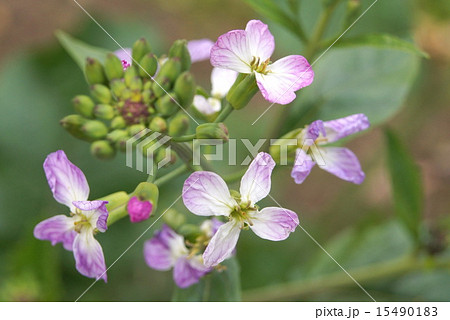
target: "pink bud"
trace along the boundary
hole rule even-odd
[[[127,205],[127,210],[129,214],[131,222],[135,223],[143,221],[149,218],[151,214],[153,208],[153,204],[149,201],[147,200],[141,201],[138,197],[134,196],[129,200],[129,201]]]

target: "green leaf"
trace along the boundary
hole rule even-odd
[[[404,40],[395,36],[388,34],[365,34],[363,35],[345,39],[340,39],[333,47],[337,48],[367,46],[379,48],[384,49],[391,49],[403,51],[415,54],[425,58],[429,58],[429,54],[421,50],[416,46],[412,43]],[[329,45],[324,46],[328,47]]]
[[[388,165],[391,177],[391,182],[396,215],[410,233],[415,240],[418,241],[422,215],[424,205],[423,200],[423,191],[421,177],[419,169],[415,163],[407,148],[398,137],[396,134],[389,130],[386,130],[387,147],[388,157]]]
[[[221,263],[226,269],[220,272],[215,270],[210,274],[202,278],[200,282],[185,289],[176,288],[171,301],[241,301],[240,273],[240,269],[236,258],[234,257]]]
[[[367,115],[372,127],[387,121],[399,111],[406,96],[409,91],[418,71],[419,59],[416,55],[402,51],[364,47],[346,48],[334,50],[324,54],[313,67],[315,74],[315,79],[312,85],[302,90],[299,95],[298,104],[292,107],[287,126],[285,128],[286,132],[304,125],[316,119],[331,120],[358,113],[363,113]]]
[[[78,65],[84,72],[85,61],[88,57],[97,59],[103,63],[106,58],[106,56],[109,51],[105,49],[93,46],[85,43],[79,40],[60,30],[56,30],[55,35],[60,43]]]

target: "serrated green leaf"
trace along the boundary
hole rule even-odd
[[[334,47],[337,48],[367,46],[385,49],[391,49],[403,51],[415,54],[425,58],[429,58],[429,54],[421,50],[416,46],[412,43],[392,35],[388,34],[366,34],[359,36],[345,39],[341,39],[335,43]]]
[[[105,49],[93,46],[85,43],[73,37],[61,30],[56,30],[55,35],[63,47],[78,65],[84,72],[85,61],[88,57],[97,59],[103,63],[106,58],[106,56],[109,51]]]
[[[423,191],[421,177],[419,169],[415,163],[407,148],[393,131],[387,130],[385,132],[387,145],[388,161],[388,165],[390,173],[393,197],[397,217],[410,233],[414,240],[418,241],[424,202]]]
[[[185,289],[175,288],[172,301],[239,301],[241,300],[240,273],[239,265],[236,258],[234,257],[224,261],[221,265],[225,266],[225,270],[220,272],[215,270],[210,274],[202,278],[200,282]]]

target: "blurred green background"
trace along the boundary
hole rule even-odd
[[[418,166],[417,175],[417,201],[423,189],[424,202],[418,201],[418,210],[424,221],[421,243],[440,258],[450,256],[446,248],[450,226],[449,212],[450,208],[450,108],[450,15],[447,1],[428,1],[380,0],[349,32],[349,36],[366,33],[389,33],[414,42],[430,55],[430,59],[410,58],[392,50],[392,65],[377,65],[386,53],[362,51],[355,57],[343,49],[324,57],[315,66],[317,86],[298,94],[305,104],[318,95],[328,95],[319,88],[338,84],[345,79],[349,87],[335,93],[329,103],[336,114],[346,113],[347,102],[338,93],[358,94],[365,98],[373,119],[381,125],[349,142],[348,146],[358,155],[367,178],[361,186],[352,185],[316,169],[303,185],[294,185],[287,168],[280,169],[273,179],[272,195],[280,204],[299,213],[301,224],[347,271],[357,273],[373,263],[388,263],[414,250],[415,245],[398,218],[399,205],[394,202],[388,159],[396,161],[387,151],[386,140],[392,148],[401,143],[408,164],[410,154]],[[145,174],[125,166],[125,157],[121,153],[114,161],[103,162],[90,156],[88,144],[72,137],[59,126],[59,119],[73,112],[70,100],[77,94],[85,94],[88,89],[81,71],[52,35],[56,29],[61,29],[91,44],[115,50],[117,46],[73,1],[48,0],[44,2],[25,0],[2,0],[0,7],[0,301],[74,301],[93,281],[76,273],[72,253],[33,238],[32,231],[38,222],[53,215],[66,212],[66,208],[54,202],[41,167],[46,155],[62,148],[71,160],[84,171],[90,184],[91,200],[119,190],[132,191],[138,182],[146,179]],[[303,46],[293,35],[257,12],[245,1],[142,0],[120,1],[97,0],[80,2],[121,45],[130,47],[137,38],[145,36],[158,54],[164,53],[175,39],[216,38],[227,30],[243,28],[248,20],[256,18],[268,23],[276,39],[275,58],[290,54],[302,54]],[[284,242],[265,241],[246,231],[239,242],[237,254],[241,267],[243,298],[252,300],[279,299],[271,293],[285,290],[279,284],[293,283],[279,300],[316,301],[367,301],[368,297],[352,282],[326,287],[312,281],[331,275],[345,280],[346,275],[301,229]],[[83,301],[170,301],[174,286],[170,272],[161,273],[147,268],[142,255],[143,241],[151,237],[153,228],[108,271],[108,284],[99,282],[83,296]],[[450,273],[448,265],[436,269],[434,260],[427,257],[426,267],[414,267],[410,261],[404,262],[403,268],[384,276],[362,281],[362,285],[379,301],[430,300],[450,301]],[[275,104],[253,127],[251,123],[270,105],[258,96],[245,111],[236,112],[227,120],[232,138],[267,139],[273,119],[282,117],[287,108]],[[109,266],[154,220],[134,225],[124,219],[99,236]],[[308,34],[319,15],[320,5],[304,0],[299,15]],[[167,207],[180,195],[183,177],[162,188],[160,209]],[[206,61],[192,68],[198,82],[209,88],[210,65]],[[396,83],[396,76],[380,79],[375,76],[384,68],[394,74],[405,72],[409,83]],[[365,56],[367,68],[360,70],[347,69],[344,61]],[[385,138],[386,127],[395,131],[395,137]],[[292,114],[302,113],[304,109],[294,104]],[[290,118],[282,132],[296,124]],[[236,171],[240,168],[220,168],[224,171]],[[378,97],[384,97],[383,105],[378,105]],[[401,176],[394,181],[411,181]],[[391,104],[389,112],[379,111]],[[175,206],[184,211],[181,201]],[[365,8],[372,1],[362,1]]]

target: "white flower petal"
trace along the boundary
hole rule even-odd
[[[253,225],[250,226],[253,232],[261,238],[273,241],[280,241],[286,239],[292,231],[294,232],[299,223],[298,217],[296,213],[287,209],[276,207],[268,207],[251,215]]]
[[[225,97],[237,78],[238,74],[237,72],[229,69],[217,68],[213,68],[211,75],[211,80],[212,88],[211,95],[215,97],[219,97],[221,98]]]
[[[207,267],[211,267],[216,265],[228,258],[232,254],[234,249],[236,246],[239,236],[241,230],[238,224],[234,221],[229,221],[231,222],[226,223],[219,228],[216,233],[210,241],[203,255],[204,265]]]
[[[271,174],[275,166],[275,162],[269,154],[261,152],[255,158],[250,165],[248,169],[242,178],[240,187],[241,201],[244,202],[248,202],[252,205],[256,203],[260,200],[266,197],[270,191],[271,185]]]
[[[271,57],[275,47],[275,43],[273,35],[270,32],[267,25],[258,20],[252,20],[247,23],[245,31],[246,31],[247,42],[249,50],[252,57],[260,58],[260,61],[263,62]]]

